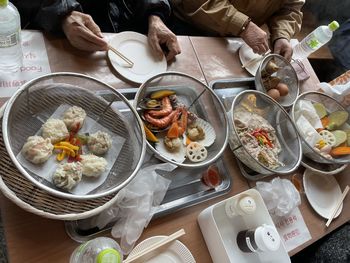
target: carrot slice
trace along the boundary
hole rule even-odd
[[[179,128],[177,122],[175,122],[177,121],[173,122],[169,130],[168,129],[167,137],[171,139],[178,138],[179,136]]]
[[[326,116],[322,118],[321,121],[322,124],[325,129],[329,124],[330,121],[328,116]]]
[[[350,154],[350,147],[344,146],[340,146],[342,147],[336,147],[331,150],[330,155],[335,157],[339,156],[346,155]]]
[[[146,135],[146,139],[151,142],[158,142],[158,139],[157,138],[152,132],[145,124],[144,126],[145,133]]]

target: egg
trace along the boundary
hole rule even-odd
[[[278,90],[280,94],[280,96],[285,96],[289,93],[289,89],[287,85],[283,83],[279,83],[276,87],[277,91]]]
[[[272,98],[277,101],[280,97],[280,94],[278,90],[276,89],[271,89],[267,91],[267,95],[268,95]]]

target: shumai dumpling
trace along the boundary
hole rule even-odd
[[[112,144],[112,140],[110,135],[108,133],[101,131],[97,131],[96,133],[89,135],[87,143],[89,150],[93,153],[97,155],[102,155],[106,153],[108,151]]]
[[[50,139],[52,144],[54,144],[65,139],[69,136],[69,133],[65,124],[62,120],[56,119],[49,119],[43,124],[42,129],[42,135],[44,138],[48,138]]]
[[[66,190],[70,190],[74,187],[81,181],[82,175],[82,164],[79,162],[70,162],[72,163],[67,163],[59,164],[56,169],[56,170],[53,175],[52,179],[54,184],[58,187]]]
[[[86,114],[85,110],[80,107],[76,106],[72,106],[65,111],[63,116],[63,120],[69,130],[73,130],[77,131],[82,127],[87,114]]]
[[[83,175],[87,176],[88,177],[98,177],[105,171],[107,164],[107,162],[105,158],[96,156],[97,155],[89,154],[87,155],[82,155],[80,156],[82,165],[83,165]]]
[[[24,157],[29,161],[35,164],[40,164],[46,162],[52,154],[53,148],[54,148],[49,138],[45,139],[43,137],[39,136],[32,136],[28,137],[27,141],[23,146],[23,147],[21,151]]]

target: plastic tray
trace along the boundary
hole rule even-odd
[[[236,239],[238,233],[243,230],[255,228],[263,224],[267,224],[275,227],[270,215],[259,192],[254,189],[250,189],[246,191],[222,201],[207,208],[200,213],[198,217],[198,221],[203,235],[211,256],[214,263],[222,263],[237,262],[242,263],[257,262],[282,263],[290,262],[290,259],[282,241],[278,250],[273,252],[243,253],[238,247]],[[253,214],[241,216],[238,215],[232,218],[230,218],[226,215],[225,208],[226,203],[238,200],[243,196],[249,195],[256,201],[256,209]]]

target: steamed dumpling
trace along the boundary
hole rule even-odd
[[[108,151],[112,144],[112,140],[109,134],[105,132],[99,131],[95,132],[97,133],[92,134],[88,137],[88,141],[87,143],[89,150],[93,153],[97,155],[101,155],[105,154]]]
[[[53,179],[53,183],[58,187],[66,190],[70,190],[74,187],[81,181],[82,175],[82,164],[79,162],[73,162],[69,163],[66,163],[58,165],[52,179]]]
[[[86,117],[86,113],[85,110],[80,107],[76,106],[72,106],[65,111],[63,116],[63,120],[65,124],[69,130],[79,130],[83,125],[84,121]]]
[[[69,133],[65,124],[62,120],[56,119],[49,119],[43,124],[42,129],[42,135],[44,138],[48,138],[50,139],[52,144],[54,144],[65,139],[69,136]]]
[[[29,136],[21,151],[24,157],[29,161],[35,164],[39,164],[43,163],[48,160],[48,159],[52,154],[53,148],[54,148],[49,138],[44,139],[43,137],[39,136]]]
[[[97,155],[89,154],[87,155],[82,155],[80,156],[82,165],[83,165],[83,175],[87,176],[88,177],[98,177],[105,171],[107,164],[107,162],[105,158],[96,156]]]

